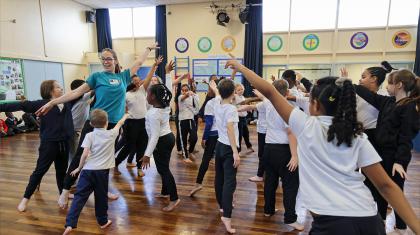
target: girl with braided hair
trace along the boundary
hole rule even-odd
[[[172,98],[172,94],[168,88],[163,84],[155,84],[148,89],[147,98],[148,103],[153,106],[153,107],[148,110],[146,114],[146,130],[149,138],[146,150],[142,159],[142,167],[144,170],[150,167],[150,157],[154,158],[157,170],[161,177],[162,181],[162,188],[159,197],[170,198],[170,201],[168,205],[161,210],[167,212],[171,211],[179,204],[180,200],[178,197],[176,184],[169,167],[170,159],[172,150],[175,144],[175,138],[170,128],[169,120],[170,114],[170,102]]]
[[[310,211],[314,218],[310,234],[314,235],[323,234],[385,234],[385,228],[382,220],[378,214],[373,198],[367,187],[363,183],[365,177],[356,169],[360,168],[416,234],[420,234],[420,222],[400,189],[386,173],[380,164],[381,159],[372,146],[363,132],[362,125],[357,120],[355,91],[351,81],[347,79],[332,77],[319,79],[311,91],[309,115],[290,105],[286,99],[269,83],[233,59],[227,62],[225,66],[240,71],[245,78],[271,102],[278,113],[288,125],[297,138],[298,144],[300,189],[304,206]]]

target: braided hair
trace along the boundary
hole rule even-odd
[[[374,76],[378,78],[376,82],[379,87],[384,81],[386,77],[386,74],[391,72],[392,70],[396,70],[386,61],[382,61],[381,64],[383,66],[379,67],[380,66],[371,67],[367,68],[367,71],[372,75],[370,76]]]
[[[149,88],[150,92],[150,93],[154,95],[161,106],[161,108],[165,108],[169,106],[172,98],[172,94],[170,90],[163,84],[157,84],[153,85]]]
[[[363,125],[357,121],[356,100],[356,96],[354,88],[351,81],[343,78],[333,77],[325,77],[317,81],[311,92],[312,99],[316,99],[323,107],[325,110],[325,115],[333,116],[332,124],[329,126],[327,139],[329,143],[335,139],[337,140],[337,147],[343,143],[347,144],[348,148],[352,146],[352,141],[357,135],[361,135],[363,131]]]

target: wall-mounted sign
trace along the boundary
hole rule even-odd
[[[309,34],[305,36],[303,40],[303,45],[304,49],[309,50],[307,51],[312,51],[318,48],[320,41],[317,35],[313,34]]]
[[[226,52],[230,52],[234,50],[236,46],[236,42],[234,38],[231,36],[227,36],[223,38],[221,43],[222,49]]]
[[[278,36],[274,35],[276,36],[271,36],[267,41],[267,46],[270,51],[274,52],[278,51],[282,48],[283,44],[282,38],[279,36]]]
[[[175,47],[178,52],[181,53],[185,53],[187,51],[189,47],[189,43],[187,39],[185,38],[178,38],[175,43]]]
[[[394,47],[399,48],[403,48],[407,46],[411,41],[411,35],[408,31],[404,30],[400,30],[402,31],[398,31],[393,35],[392,40],[392,42],[394,46]]]
[[[368,43],[368,37],[366,33],[364,32],[357,32],[353,34],[350,40],[350,45],[355,49],[363,49]]]
[[[211,38],[205,37],[201,37],[198,42],[198,48],[201,52],[205,53],[210,51],[212,47],[212,43],[210,39]]]

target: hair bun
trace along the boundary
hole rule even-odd
[[[381,64],[382,68],[384,68],[386,72],[386,73],[390,73],[392,70],[396,70],[396,69],[392,67],[388,61],[382,61]]]
[[[348,78],[347,78],[342,77],[338,78],[335,82],[336,85],[341,88],[341,86],[342,88],[345,82],[350,82],[350,84],[352,84],[352,80]]]

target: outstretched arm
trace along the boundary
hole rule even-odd
[[[146,77],[146,78],[143,83],[143,87],[147,92],[148,87],[153,76],[159,65],[163,60],[163,58],[164,57],[160,56],[156,59],[155,58],[155,62],[149,71]]]
[[[136,74],[137,74],[138,69],[143,65],[144,61],[145,61],[152,50],[159,49],[157,41],[146,48],[142,55],[141,54],[138,58],[133,64],[130,69],[130,77],[131,77]]]

